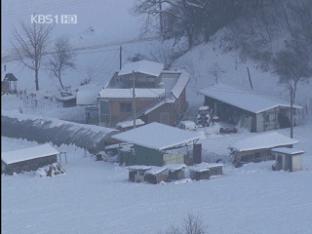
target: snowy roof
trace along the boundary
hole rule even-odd
[[[133,125],[133,120],[127,120],[129,121],[125,121],[117,123],[117,125],[116,126],[120,128],[125,128],[132,127]],[[145,124],[145,122],[144,121],[140,119],[136,119],[136,126],[140,126]]]
[[[203,95],[215,99],[228,104],[245,110],[251,112],[255,113],[259,113],[275,107],[289,107],[289,104],[287,102],[273,98],[260,95],[254,92],[237,88],[223,84],[217,84],[204,89],[198,91]],[[294,108],[302,108],[299,106],[295,105]]]
[[[287,154],[292,155],[303,154],[304,152],[305,151],[294,148],[282,147],[278,147],[280,148],[275,148],[271,150],[274,152],[275,152]]]
[[[192,171],[201,172],[209,171],[209,168],[208,163],[204,162],[203,162],[199,164],[196,164],[190,167],[191,172]]]
[[[245,151],[261,149],[269,149],[282,146],[292,145],[298,142],[296,139],[293,139],[283,135],[276,132],[265,132],[267,133],[256,134],[258,135],[247,137],[249,138],[243,139],[241,140],[232,145],[231,147],[239,151]]]
[[[133,96],[133,89],[131,88],[124,89],[110,88],[105,88],[100,91],[100,97],[105,98],[132,98]],[[163,96],[165,93],[165,89],[156,89],[140,88],[136,88],[135,90],[135,94],[136,98],[157,98]]]
[[[170,171],[172,172],[184,169],[185,167],[186,169],[186,165],[184,164],[170,164],[166,165],[166,168]]]
[[[182,72],[178,79],[177,80],[171,91],[175,98],[179,98],[182,92],[187,85],[189,81],[189,76],[186,72]]]
[[[131,143],[158,150],[162,150],[181,145],[189,143],[200,138],[200,137],[197,133],[180,129],[159,123],[155,122],[121,133],[111,136],[115,139]]]
[[[101,89],[101,86],[93,84],[88,84],[90,85],[86,85],[79,87],[79,88],[76,95],[76,101],[77,105],[89,105],[96,104],[98,95]]]
[[[135,165],[127,167],[129,171],[130,170],[131,171],[136,170],[140,170],[144,171],[148,170],[152,168],[151,166],[138,165]]]
[[[166,167],[152,167],[151,169],[146,171],[145,174],[155,175],[159,174],[168,170]]]
[[[2,152],[1,155],[1,160],[7,164],[11,164],[15,163],[29,160],[48,156],[59,154],[59,151],[55,149],[55,148],[48,144],[44,144],[38,146],[12,151]]]
[[[164,65],[160,63],[150,61],[146,60],[140,60],[142,61],[133,62],[125,64],[122,68],[118,74],[119,75],[125,75],[130,74],[133,72],[137,72],[146,74],[154,76],[159,76],[164,67]]]

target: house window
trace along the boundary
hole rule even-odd
[[[130,103],[120,103],[120,112],[131,112],[132,110],[132,104]]]

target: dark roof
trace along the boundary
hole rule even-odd
[[[17,81],[18,80],[14,75],[13,73],[7,73],[5,76],[5,80],[12,81]]]

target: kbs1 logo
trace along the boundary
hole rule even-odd
[[[77,24],[77,15],[62,14],[62,15],[43,14],[32,14],[30,19],[32,24]]]

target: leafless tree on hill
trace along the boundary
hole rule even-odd
[[[16,54],[19,60],[28,68],[35,72],[35,85],[37,92],[39,89],[39,72],[41,65],[42,57],[46,52],[49,36],[52,30],[52,25],[39,24],[33,23],[35,24],[27,25],[21,22],[21,30],[19,31],[15,30],[14,37],[13,46]]]

